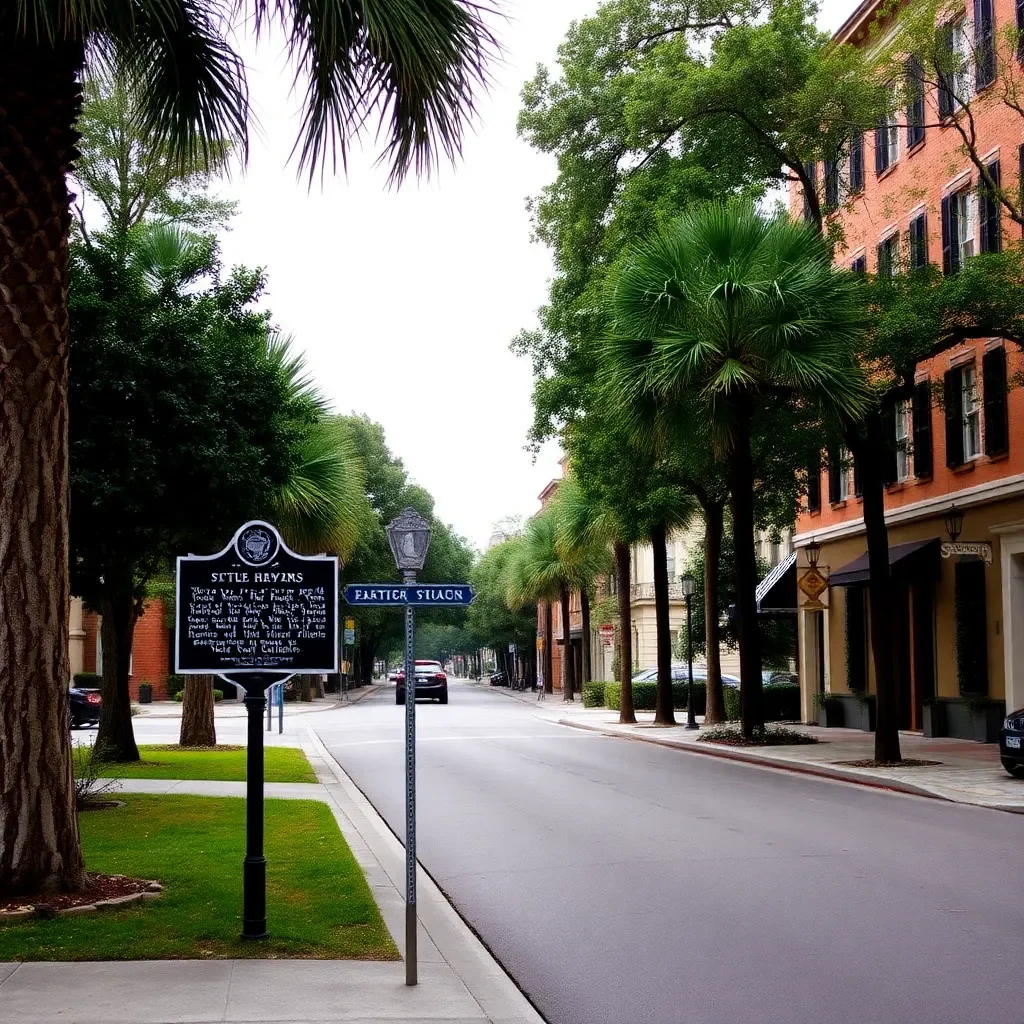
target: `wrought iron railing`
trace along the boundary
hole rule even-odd
[[[653,600],[655,597],[655,586],[653,581],[647,582],[632,584],[630,588],[630,595],[632,600]],[[668,591],[670,600],[682,600],[683,596],[681,588],[681,584],[677,581],[669,581]]]

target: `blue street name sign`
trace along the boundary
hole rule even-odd
[[[346,585],[345,600],[351,606],[404,606],[409,605],[417,607],[456,606],[467,606],[472,602],[474,595],[472,587],[468,584],[420,584],[371,583]]]

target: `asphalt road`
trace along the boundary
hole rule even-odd
[[[419,859],[551,1024],[1024,1024],[1024,817],[906,796],[752,767],[622,739],[602,737],[540,722],[532,707],[482,687],[454,685],[448,705],[418,704]],[[399,835],[404,831],[402,744],[403,709],[395,705],[393,686],[339,716],[312,722],[326,745]]]

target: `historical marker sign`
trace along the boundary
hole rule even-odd
[[[255,520],[241,527],[225,550],[210,556],[187,555],[177,558],[177,589],[175,671],[180,674],[216,674],[240,672],[332,673],[338,671],[338,560],[329,556],[303,556],[290,551],[273,525]]]
[[[345,589],[345,601],[352,606],[396,606],[441,607],[468,606],[475,596],[470,584],[369,583],[347,585]]]

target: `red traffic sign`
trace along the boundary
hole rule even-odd
[[[611,624],[604,624],[599,627],[600,636],[605,646],[612,646],[614,642],[615,632],[615,627]]]

